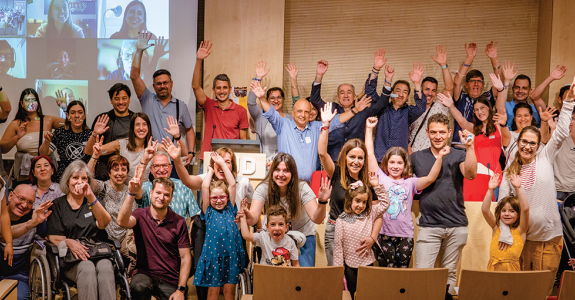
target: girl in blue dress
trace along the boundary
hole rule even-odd
[[[233,175],[222,158],[215,152],[211,152],[211,159],[220,166],[224,173],[227,183],[218,180],[212,181],[214,170],[208,166],[208,172],[202,184],[202,212],[200,216],[206,223],[206,234],[201,256],[198,263],[193,281],[193,285],[208,287],[208,300],[216,300],[223,285],[225,300],[232,300],[235,286],[239,280],[239,275],[245,263],[245,254],[239,229],[235,221],[237,210],[235,206],[236,182]]]

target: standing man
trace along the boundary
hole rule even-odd
[[[450,153],[444,157],[440,173],[435,182],[422,191],[420,198],[420,206],[421,216],[419,220],[419,232],[416,244],[416,268],[433,268],[439,252],[442,248],[444,252],[442,267],[449,270],[448,276],[449,292],[453,293],[456,280],[457,265],[463,248],[467,244],[468,228],[468,222],[465,212],[463,193],[463,178],[473,180],[477,173],[477,161],[474,149],[474,136],[466,130],[458,132],[460,137],[465,142],[465,151],[455,148],[451,148]],[[428,175],[439,152],[445,147],[452,132],[449,128],[449,118],[443,114],[435,114],[428,119],[427,134],[432,147],[411,154],[411,159],[414,172],[417,177],[422,177]]]
[[[86,147],[91,150],[96,140],[96,136],[100,135],[104,136],[103,145],[113,141],[128,137],[131,117],[134,113],[129,110],[131,92],[129,87],[122,83],[115,83],[108,91],[108,92],[113,109],[107,112],[99,114],[95,119],[91,127],[93,131],[91,136],[87,142]],[[103,181],[108,180],[107,164],[108,160],[111,155],[101,155],[97,162],[95,173],[96,179]],[[105,126],[99,125],[105,123],[98,123],[99,120],[107,121]]]
[[[140,76],[142,55],[144,50],[150,47],[148,43],[153,33],[139,33],[135,57],[132,62],[131,77],[133,85],[142,107],[142,111],[150,117],[152,133],[154,140],[172,139],[172,136],[163,128],[169,128],[166,120],[171,116],[175,116],[179,125],[185,129],[186,135],[186,142],[188,149],[188,154],[183,160],[184,164],[188,166],[195,154],[194,150],[195,146],[195,133],[192,120],[186,104],[172,96],[173,83],[170,72],[164,69],[156,70],[153,75],[153,87],[156,93],[152,93],[146,86]],[[172,177],[178,178],[175,171]]]
[[[205,151],[210,151],[212,138],[221,139],[247,139],[249,124],[246,109],[230,100],[231,84],[230,80],[226,74],[219,74],[214,79],[212,88],[216,99],[214,100],[208,97],[205,93],[201,85],[201,69],[202,61],[210,55],[212,44],[208,41],[202,41],[197,52],[197,57],[192,82],[191,84],[195,95],[198,107],[204,111],[205,129],[200,155],[200,159],[203,159],[203,155]],[[254,79],[260,81],[262,79]]]
[[[138,173],[129,183],[129,192],[121,208],[117,220],[119,226],[128,229],[133,229],[135,242],[139,254],[130,286],[133,299],[151,299],[152,295],[158,299],[182,300],[186,299],[187,283],[191,266],[190,242],[185,219],[174,212],[169,207],[174,191],[174,183],[168,178],[158,178],[154,180],[151,193],[149,195],[151,199],[151,206],[137,209],[132,212],[132,208],[136,193],[141,189],[142,176]]]

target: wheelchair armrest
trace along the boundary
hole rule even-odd
[[[121,246],[121,242],[118,240],[113,238],[109,238],[109,243],[114,245],[114,247],[118,250],[120,250]]]
[[[53,243],[46,240],[44,244],[46,248],[46,252],[50,254],[52,254],[58,256],[59,254],[59,250],[57,245]]]

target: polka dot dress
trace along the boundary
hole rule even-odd
[[[241,235],[238,227],[234,222],[237,211],[236,208],[228,204],[223,210],[219,211],[215,210],[212,206],[208,207],[206,213],[201,213],[201,218],[206,221],[206,231],[205,240],[202,251],[194,277],[193,284],[197,286],[212,287],[218,287],[227,284],[237,284],[239,280],[239,274],[245,264],[245,253],[243,248]]]

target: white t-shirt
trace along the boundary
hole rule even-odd
[[[294,241],[289,235],[285,234],[282,240],[278,243],[273,240],[268,232],[264,231],[258,233],[254,233],[254,244],[257,246],[262,248],[262,258],[260,262],[261,264],[277,266],[292,266],[291,260],[298,260],[298,250]]]

